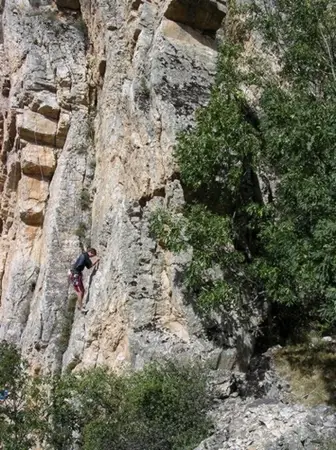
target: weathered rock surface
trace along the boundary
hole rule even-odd
[[[37,92],[30,106],[30,109],[39,113],[47,117],[57,120],[59,117],[60,112],[60,108],[55,94],[47,91],[41,91]]]
[[[273,355],[277,348],[273,348],[262,355],[255,357],[247,374],[232,371],[212,372],[212,384],[214,388],[214,404],[210,414],[215,424],[215,429],[213,435],[201,443],[195,450],[294,450],[298,449],[321,450],[328,448],[327,443],[336,442],[336,412],[335,407],[323,405],[308,407],[300,403],[300,398],[296,404],[289,400],[292,388],[288,382],[281,378],[274,364]]]
[[[50,147],[45,147],[37,145],[32,144],[28,144],[21,150],[21,168],[24,175],[44,178],[50,178],[55,171],[56,167],[56,161],[55,150]]]
[[[34,142],[37,144],[46,144],[55,145],[56,133],[57,127],[57,123],[44,117],[43,116],[28,110],[26,110],[17,115],[17,119],[18,135],[23,139]]]
[[[250,402],[242,401],[237,397],[225,402],[221,410],[216,433],[210,438],[202,442],[195,450],[302,450],[306,449],[313,450],[323,450],[326,442],[336,440],[336,417],[334,408],[323,406],[309,409],[299,405],[288,405],[265,399]]]
[[[176,132],[192,123],[195,109],[207,102],[216,66],[216,47],[214,36],[205,36],[204,31],[216,32],[225,14],[225,6],[223,1],[201,1],[196,5],[186,1],[123,1],[118,3],[65,1],[17,4],[16,0],[7,0],[3,8],[4,41],[0,45],[2,66],[1,137],[3,141],[0,183],[2,190],[1,206],[0,271],[2,282],[0,317],[0,337],[18,342],[36,370],[55,371],[70,365],[78,367],[106,363],[116,368],[127,363],[139,368],[148,360],[177,351],[188,357],[192,355],[223,361],[224,353],[207,340],[203,326],[190,305],[184,303],[180,285],[176,281],[189,255],[175,257],[159,248],[149,235],[149,221],[152,211],[162,204],[182,204],[183,196],[172,155]],[[90,240],[101,256],[100,270],[86,275],[88,315],[75,314],[70,339],[66,346],[61,334],[69,293],[67,271],[73,259]]]
[[[41,114],[28,110],[24,110],[16,115],[18,135],[23,139],[41,145],[46,144],[62,148],[65,142],[65,141],[69,127],[70,116],[66,113],[62,113],[58,122],[42,115],[43,111],[45,115],[48,112],[50,117],[53,113],[57,116],[58,114],[57,109],[51,109],[51,105],[44,105],[37,108],[40,110]]]
[[[17,4],[16,0],[7,0],[3,9],[4,42],[0,44],[0,56],[3,63],[0,132],[3,141],[0,171],[1,202],[0,273],[1,278],[0,337],[18,342],[33,365],[45,371],[63,370],[69,365],[77,368],[104,363],[116,368],[129,364],[138,367],[158,356],[181,354],[185,357],[210,358],[215,368],[221,370],[247,367],[254,345],[254,332],[263,318],[264,305],[251,303],[244,317],[236,314],[234,306],[213,316],[210,331],[206,329],[190,303],[185,302],[180,279],[190,254],[175,256],[160,248],[149,234],[150,217],[159,206],[183,205],[184,197],[173,155],[176,133],[193,124],[195,109],[207,103],[216,68],[217,55],[215,34],[225,15],[226,2],[211,0],[122,1],[115,3],[82,0],[79,9],[77,2],[51,2]],[[63,342],[64,317],[71,289],[68,284],[67,270],[79,252],[90,243],[96,247],[101,258],[99,270],[85,275],[87,315],[75,313],[69,342]],[[24,278],[26,273],[31,273],[28,284]]]
[[[43,221],[46,202],[49,194],[49,181],[23,176],[20,181],[18,186],[19,208],[20,217],[22,221],[28,225],[38,226],[42,225]]]
[[[0,337],[19,343],[24,353],[36,368],[52,371],[60,370],[62,353],[58,344],[64,305],[67,301],[68,289],[66,274],[68,265],[78,250],[78,237],[75,233],[79,217],[86,219],[87,214],[81,211],[80,195],[90,170],[86,168],[92,139],[88,137],[87,62],[83,23],[79,15],[75,16],[62,13],[50,2],[32,6],[27,1],[18,5],[16,1],[8,0],[4,6],[2,17],[4,28],[4,42],[0,42],[2,96],[0,102],[2,122],[0,135],[2,142],[0,175],[2,191],[0,210],[1,227],[0,252],[1,297],[0,308]]]

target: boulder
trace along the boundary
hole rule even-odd
[[[25,110],[17,115],[17,128],[19,136],[23,139],[32,142],[36,144],[41,144],[54,145],[56,136],[57,126],[57,122],[49,119],[35,112],[29,110]]]
[[[21,158],[21,167],[23,174],[29,176],[51,178],[55,170],[56,166],[56,159],[53,148],[49,147],[38,146],[33,144],[28,144],[22,149]]]
[[[58,122],[50,119],[38,113],[29,110],[25,110],[17,115],[17,128],[19,136],[22,139],[37,144],[43,144],[55,146],[60,148],[64,145],[69,127],[70,121],[70,115],[66,113],[61,113],[60,117]]]
[[[56,96],[54,93],[42,91],[36,94],[31,105],[31,110],[37,112],[47,117],[58,120],[60,112],[60,108],[57,101]]]
[[[49,194],[49,181],[23,176],[19,183],[19,212],[21,220],[26,224],[32,226],[41,226],[43,222],[46,202]]]

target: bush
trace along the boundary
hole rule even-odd
[[[54,450],[66,450],[73,447],[76,436],[79,436],[82,424],[82,419],[79,414],[75,396],[77,383],[77,378],[69,374],[62,377],[55,377],[48,380],[49,387],[48,391],[48,395],[45,399],[45,415],[48,420],[48,426],[45,428],[43,437],[50,448]]]
[[[89,163],[89,167],[92,172],[94,172],[96,168],[96,159],[94,158],[92,158]]]
[[[335,344],[326,342],[319,340],[315,337],[313,343],[286,346],[275,353],[274,360],[275,366],[281,377],[285,379],[290,385],[290,392],[288,395],[290,401],[299,401],[304,404],[310,406],[317,406],[323,404],[336,405],[335,385],[336,381],[336,373],[335,375],[336,363]]]
[[[75,233],[79,238],[80,240],[84,240],[86,236],[87,230],[87,226],[85,222],[79,222],[77,229],[76,228]]]
[[[196,368],[183,367],[170,363],[149,365],[141,372],[122,377],[102,369],[97,369],[74,376],[59,381],[54,392],[57,407],[53,414],[53,437],[65,435],[63,440],[68,443],[71,435],[69,427],[79,433],[84,450],[101,450],[115,448],[119,450],[182,450],[193,449],[208,433],[210,424],[207,418],[206,413],[210,398],[205,379]]]
[[[170,449],[181,450],[193,449],[207,435],[209,428],[209,423],[206,417],[206,412],[209,405],[209,394],[206,387],[206,380],[197,368],[185,367],[170,362],[162,365],[152,364],[143,371],[133,375],[128,381],[127,403],[131,404],[137,423],[142,426],[135,425],[134,429],[135,433],[134,443],[141,437],[146,444],[139,447],[139,449],[158,450]],[[134,448],[129,444],[128,449]]]
[[[180,218],[171,214],[166,210],[164,208],[160,208],[153,212],[150,218],[150,233],[159,243],[163,248],[167,248],[173,251],[178,252],[186,248],[186,244],[183,238],[182,233],[183,229],[183,225]]]
[[[38,441],[47,443],[48,448],[55,450],[67,450],[73,447],[75,442],[84,450],[102,450],[114,448],[120,450],[191,450],[208,435],[211,424],[207,417],[207,411],[210,400],[210,394],[204,373],[196,366],[184,366],[171,362],[150,364],[142,371],[121,376],[102,368],[98,368],[74,374],[33,379],[27,372],[27,366],[14,346],[2,342],[0,346],[0,389],[6,386],[10,392],[9,398],[0,405],[0,423],[1,443],[3,450],[24,450],[35,447]]]

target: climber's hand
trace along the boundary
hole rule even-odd
[[[94,262],[94,266],[98,267],[99,266],[100,258],[96,258],[98,259]]]

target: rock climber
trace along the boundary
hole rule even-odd
[[[85,252],[84,252],[78,257],[76,261],[72,266],[70,270],[69,277],[72,284],[73,285],[78,297],[77,308],[83,312],[85,312],[82,304],[85,291],[83,283],[83,277],[82,273],[85,267],[88,269],[98,265],[100,259],[98,257],[93,263],[92,258],[96,257],[97,253],[96,249],[90,248]]]

